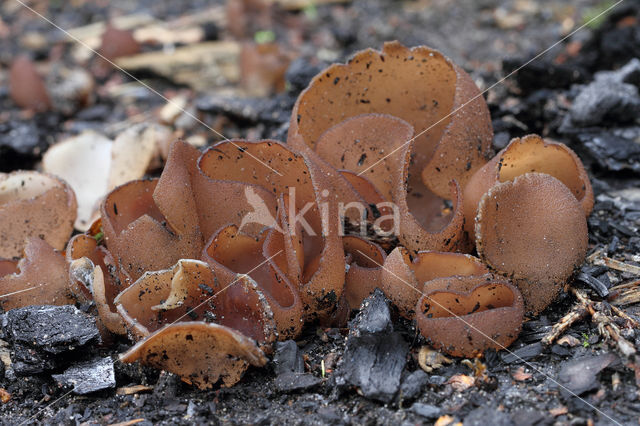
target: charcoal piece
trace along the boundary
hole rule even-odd
[[[637,20],[638,12],[637,2],[623,2],[618,6],[607,13],[604,20],[590,36],[581,49],[581,53],[576,59],[591,69],[614,69],[622,66],[634,57],[640,57],[640,32],[637,25],[619,25],[629,18]]]
[[[634,236],[637,234],[635,232],[626,226],[620,224],[612,221],[611,225],[612,227],[622,234],[627,236],[630,237]]]
[[[570,64],[558,64],[548,60],[542,60],[529,62],[529,58],[509,58],[502,61],[502,65],[504,73],[509,73],[519,68],[521,68],[514,76],[519,88],[526,93],[540,89],[541,87],[554,89],[567,88],[571,85],[584,82],[590,74],[582,67]]]
[[[49,144],[46,132],[38,127],[35,123],[36,120],[25,121],[12,119],[6,122],[0,123],[0,172],[8,172],[22,168],[26,169],[31,168],[33,164],[47,148]]]
[[[73,365],[61,374],[51,375],[59,383],[66,386],[73,386],[73,392],[81,395],[106,389],[114,388],[116,383],[113,362],[110,357],[98,358]]]
[[[611,81],[619,83],[628,83],[640,87],[640,59],[636,58],[633,58],[625,65],[619,69],[614,71],[604,71],[596,73],[594,77],[596,81]]]
[[[296,101],[296,97],[290,93],[286,92],[265,99],[260,111],[259,120],[268,124],[279,125],[289,123],[291,115],[291,111]]]
[[[401,374],[406,362],[406,357],[409,346],[399,332],[394,332],[389,309],[389,301],[380,290],[376,291],[364,301],[357,316],[350,324],[350,330],[342,360],[334,377],[336,385],[341,389],[353,385],[359,387],[365,397],[388,403],[393,399],[400,386]]]
[[[510,133],[507,131],[503,131],[495,133],[494,138],[493,145],[496,150],[500,150],[506,147],[509,143],[512,138]]]
[[[596,389],[599,385],[597,378],[597,374],[619,358],[614,353],[606,353],[595,356],[586,356],[576,359],[566,361],[562,363],[558,375],[558,381],[560,385],[560,392],[565,398],[569,398],[575,395],[580,395],[587,391]]]
[[[597,292],[600,297],[605,298],[609,295],[608,287],[603,283],[595,277],[584,273],[585,272],[580,272],[576,278],[580,281],[588,285],[592,289]]]
[[[57,365],[55,356],[32,348],[26,345],[18,344],[13,345],[10,355],[11,357],[11,367],[16,376],[24,376],[41,373],[47,371],[55,369]]]
[[[640,172],[640,143],[636,142],[640,139],[640,127],[633,127],[624,129],[616,129],[612,131],[583,133],[577,136],[587,150],[591,157],[593,157],[601,167],[613,171],[630,170],[636,172]]]
[[[178,389],[181,381],[179,376],[173,373],[164,370],[161,371],[153,390],[153,395],[164,400],[175,400],[178,393]]]
[[[195,105],[198,110],[214,114],[222,114],[234,119],[254,123],[262,122],[268,124],[277,125],[281,125],[289,121],[291,110],[296,99],[293,95],[286,93],[282,93],[269,98],[235,98],[212,95],[203,96],[196,100]]]
[[[640,97],[638,93],[638,88],[630,84],[616,82],[608,79],[593,82],[583,88],[574,101],[569,113],[572,124],[577,127],[587,127],[611,124],[622,124],[635,120],[640,113]]]
[[[100,342],[100,334],[93,317],[82,312],[72,305],[57,306],[39,305],[33,305],[11,310],[5,315],[2,326],[4,332],[10,341],[43,352],[51,354],[59,354],[73,350],[91,343]]]
[[[571,354],[571,350],[568,348],[562,345],[555,344],[551,346],[551,352],[556,355],[561,356],[568,356]]]
[[[520,348],[516,350],[505,353],[501,355],[502,361],[508,364],[513,363],[517,363],[528,360],[542,354],[543,348],[540,342],[537,342]]]
[[[264,102],[260,99],[254,98],[235,98],[212,95],[206,95],[196,100],[195,105],[198,110],[215,114],[223,114],[233,118],[245,120],[250,122],[254,122],[258,121],[260,111]]]
[[[514,424],[510,417],[505,413],[495,408],[489,407],[478,407],[470,412],[464,419],[464,426],[483,426],[489,424],[493,426],[512,426]]]
[[[419,396],[422,390],[429,382],[429,376],[422,370],[416,370],[406,376],[402,382],[400,390],[402,399],[406,400],[410,400],[415,398]]]
[[[376,334],[389,333],[393,331],[393,326],[388,301],[380,289],[376,289],[374,293],[363,301],[360,311],[356,317],[350,325],[351,331],[358,336],[369,334]]]
[[[410,411],[418,415],[427,419],[434,419],[438,418],[442,414],[442,410],[438,407],[432,405],[421,403],[416,402],[411,406]]]
[[[448,379],[449,378],[439,375],[432,375],[428,377],[428,383],[431,385],[436,386],[440,386],[446,383]]]
[[[39,151],[46,149],[47,145],[37,125],[32,121],[23,121],[13,120],[5,123],[0,123],[0,146],[4,146],[9,148],[20,154],[31,155],[35,155],[35,151]]]
[[[620,241],[618,237],[614,235],[611,241],[607,247],[607,253],[611,254],[615,252],[618,247]]]
[[[303,58],[299,58],[291,62],[285,74],[285,80],[290,86],[289,90],[297,93],[305,89],[309,84],[309,83],[314,76],[322,71],[326,66],[326,64],[321,64],[315,65]]]
[[[273,359],[275,375],[281,375],[287,373],[304,373],[304,362],[300,351],[295,341],[291,340],[289,340],[282,342],[277,342],[275,354]]]
[[[311,374],[305,373],[287,373],[277,376],[274,382],[276,389],[281,392],[292,392],[306,390],[314,387],[318,385],[322,382],[322,379]]]

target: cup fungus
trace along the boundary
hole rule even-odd
[[[416,308],[416,322],[421,333],[434,347],[451,355],[469,357],[491,348],[498,350],[507,347],[518,337],[523,322],[523,302],[521,293],[507,281],[475,276],[477,277],[461,277],[457,280],[440,279],[431,281],[430,286],[421,297]]]
[[[593,192],[579,158],[565,146],[533,136],[517,139],[486,164],[492,133],[487,107],[470,77],[443,55],[426,47],[406,48],[395,42],[385,44],[381,53],[370,49],[359,53],[346,65],[333,65],[315,77],[294,105],[287,146],[277,141],[223,141],[202,152],[181,141],[172,144],[161,178],[129,181],[108,193],[101,205],[101,218],[87,234],[75,236],[67,246],[67,263],[42,241],[31,240],[25,261],[0,260],[0,282],[18,288],[16,277],[30,273],[33,246],[40,248],[42,258],[55,258],[67,281],[52,287],[58,291],[68,290],[79,300],[93,298],[103,325],[116,334],[128,331],[138,343],[120,358],[123,362],[139,361],[177,373],[186,381],[206,389],[221,379],[227,386],[236,383],[249,365],[263,365],[275,339],[297,338],[304,321],[340,319],[349,306],[354,308],[378,286],[407,318],[415,319],[422,334],[438,349],[457,356],[473,356],[488,348],[503,349],[517,338],[525,311],[541,312],[584,258],[587,247],[586,217],[593,206]],[[53,178],[35,174],[33,180],[48,191],[35,190],[12,174],[0,183],[0,216],[8,211],[11,237],[0,241],[0,257],[20,256],[24,238],[37,232],[19,223],[24,212],[51,220],[50,204],[39,200],[48,195],[69,208],[75,202],[68,191],[50,183]],[[48,236],[49,224],[36,228],[59,249],[71,232],[72,214],[68,212],[64,226]],[[469,251],[475,241],[479,258],[453,251]],[[104,231],[104,244],[94,232],[100,222]]]
[[[476,243],[479,256],[490,268],[514,281],[523,294],[527,310],[537,314],[554,300],[562,286],[577,267],[583,262],[588,246],[588,232],[584,209],[571,190],[560,181],[552,176],[540,173],[527,173],[512,180],[494,185],[481,199],[476,219]]]
[[[139,53],[141,49],[140,45],[133,36],[132,31],[118,29],[111,24],[107,24],[101,40],[101,44],[99,50],[100,55],[110,61],[113,61],[118,58],[133,55]],[[106,66],[106,61],[102,60],[102,61]]]
[[[267,228],[258,239],[239,233],[237,226],[231,225],[221,229],[219,233],[215,234],[205,249],[205,260],[217,270],[223,269],[234,275],[235,273],[248,275],[258,283],[272,310],[280,338],[284,339],[297,337],[301,331],[303,308],[298,291],[283,271],[288,271],[285,254],[284,235],[273,228]]]
[[[255,342],[267,350],[275,338],[275,324],[269,305],[253,280],[244,274],[234,275],[219,275],[204,262],[186,259],[180,261],[171,269],[147,273],[120,294],[115,301],[118,310],[132,333],[142,341],[122,356],[122,360],[143,359],[148,363],[180,374],[184,380],[191,382],[202,388],[211,387],[221,375],[226,386],[230,386],[237,382],[250,363],[256,365],[264,364],[264,355]],[[185,344],[190,355],[185,354]]]
[[[488,158],[493,134],[488,109],[472,79],[460,68],[436,50],[423,46],[408,49],[397,42],[384,43],[382,52],[369,49],[359,52],[346,64],[335,64],[318,74],[301,94],[293,108],[288,139],[293,144],[303,142],[314,148],[323,132],[350,117],[362,114],[383,113],[403,119],[413,127],[417,135],[412,153],[414,157],[410,172],[412,176],[422,176],[425,185],[437,195],[446,198],[450,197],[449,181],[455,179],[464,186],[468,179]]]
[[[500,182],[507,182],[523,174],[530,172],[545,173],[558,179],[568,187],[581,204],[586,217],[590,214],[594,201],[592,187],[583,164],[575,153],[564,144],[546,140],[537,135],[529,135],[522,138],[515,138],[490,161],[475,173],[467,184],[464,190],[464,203],[465,227],[472,237],[477,208],[481,198],[491,187]]]
[[[423,292],[430,288],[430,281],[440,277],[467,276],[481,275],[488,272],[487,268],[476,258],[472,256],[458,253],[444,252],[418,252],[412,259],[406,249],[402,247],[397,247],[389,254],[384,263],[384,267],[381,273],[381,288],[399,309],[399,313],[408,318],[413,318],[417,301]]]
[[[347,259],[348,268],[345,279],[345,287],[344,294],[349,305],[353,309],[357,309],[368,296],[374,291],[376,287],[381,287],[381,275],[386,256],[384,250],[378,245],[361,237],[353,235],[348,235],[343,237],[343,243],[345,252]]]
[[[96,237],[84,234],[80,234],[73,237],[69,242],[66,252],[66,257],[69,264],[69,277],[71,282],[77,284],[74,288],[81,291],[73,295],[80,301],[87,298],[95,303],[100,322],[106,329],[115,334],[126,334],[125,324],[122,318],[116,311],[114,300],[117,295],[128,286],[131,281],[122,269],[119,269],[110,252],[102,245],[98,245]]]
[[[379,218],[374,218],[374,227],[391,234],[395,230],[400,243],[414,252],[422,250],[455,250],[462,242],[462,223],[461,196],[458,184],[454,182],[450,183],[449,194],[453,201],[453,211],[445,212],[443,208],[443,200],[433,194],[425,187],[420,178],[411,177],[410,173],[413,143],[408,143],[413,136],[413,127],[404,120],[385,114],[363,114],[349,118],[325,131],[318,140],[315,147],[316,152],[334,167],[342,171],[343,176],[368,204],[375,204],[379,211]],[[389,232],[389,222],[397,229]],[[299,136],[296,141],[301,144]]]
[[[59,250],[63,249],[73,230],[73,225],[76,215],[76,199],[73,191],[64,181],[52,175],[29,171],[18,171],[7,174],[0,173],[0,257],[8,258],[21,256],[28,238],[33,237],[38,237],[44,240],[54,248]]]
[[[120,357],[121,362],[133,362],[137,361],[178,374],[184,381],[204,389],[211,387],[220,380],[227,386],[231,386],[238,382],[249,365],[264,366],[268,359],[252,340],[230,328],[213,323],[195,322],[184,322],[166,326],[160,329],[135,345]]]
[[[75,300],[73,296],[77,291],[73,289],[68,277],[68,266],[63,255],[56,251],[45,241],[37,237],[30,238],[24,250],[24,257],[13,268],[6,260],[2,261],[6,266],[0,268],[0,290],[3,296],[0,300],[0,305],[4,311],[29,305],[44,304],[57,305],[72,304]]]

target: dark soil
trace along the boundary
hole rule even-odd
[[[509,349],[517,354],[489,352],[479,359],[488,371],[464,391],[449,382],[456,375],[474,376],[474,371],[459,359],[432,371],[415,396],[397,395],[387,404],[363,397],[352,387],[335,384],[349,329],[308,326],[297,343],[304,359],[304,372],[319,379],[286,391],[271,362],[263,369],[251,368],[236,387],[197,391],[171,374],[115,361],[116,389],[77,396],[44,373],[24,376],[0,372],[0,387],[12,394],[9,401],[0,405],[3,424],[108,424],[138,420],[140,424],[411,424],[430,423],[449,424],[443,416],[472,425],[612,424],[612,419],[622,424],[637,424],[640,418],[639,371],[632,368],[635,361],[620,354],[613,341],[604,337],[588,316],[572,325],[564,335],[573,336],[574,342],[542,346],[540,341],[574,305],[576,297],[568,290],[540,316],[526,323],[519,338]],[[481,89],[485,89],[612,3],[597,0],[559,1],[405,1],[359,0],[335,5],[319,5],[301,12],[279,12],[282,16],[307,13],[314,17],[304,28],[296,48],[301,58],[288,70],[288,91],[266,99],[222,99],[214,92],[189,93],[192,104],[207,124],[223,123],[222,132],[229,137],[238,136],[286,138],[288,114],[299,91],[326,62],[345,59],[355,51],[396,39],[408,45],[425,44],[438,49],[468,70]],[[585,128],[572,124],[569,118],[573,101],[597,71],[618,69],[640,54],[640,1],[626,0],[605,18],[596,21],[486,94],[494,123],[496,149],[504,147],[510,138],[535,132],[569,144],[584,160],[591,174],[598,201],[589,220],[591,250],[632,265],[640,265],[640,228],[639,151],[635,150],[640,137],[637,115],[619,123],[614,116]],[[147,91],[125,105],[101,91],[93,105],[67,117],[52,112],[27,116],[8,98],[7,68],[15,54],[28,50],[37,60],[52,56],[63,62],[73,60],[59,32],[12,0],[0,4],[0,171],[35,167],[43,151],[53,142],[90,127],[110,134],[113,125],[165,103]],[[136,2],[38,1],[28,3],[64,29],[137,12],[147,13],[159,20],[169,20],[213,6],[204,0],[174,2],[141,0]],[[639,276],[586,261],[571,285],[584,290],[604,313],[616,298],[610,287],[635,280]],[[413,325],[394,316],[394,327],[409,347],[402,381],[418,369],[418,352],[425,342]],[[128,348],[131,342],[122,339],[103,346],[92,345],[84,355],[116,356]],[[171,81],[151,74],[139,75],[164,94],[179,87]],[[619,321],[624,337],[640,351],[640,332]],[[41,34],[48,42],[39,48],[26,48],[25,34]],[[277,42],[290,43],[281,25],[273,28]],[[209,30],[213,37],[228,37],[224,26]],[[98,81],[98,85],[129,80],[122,75]],[[638,320],[639,306],[628,305],[623,309]],[[135,385],[147,385],[145,389],[126,396],[125,391]],[[580,394],[580,400],[558,387],[558,382]],[[611,359],[593,358],[609,352],[615,355]],[[591,369],[598,373],[589,376],[587,365],[599,364]],[[208,144],[217,139],[209,134]]]

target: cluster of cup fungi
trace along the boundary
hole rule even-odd
[[[123,362],[137,361],[176,373],[187,382],[206,389],[221,380],[228,387],[238,382],[249,365],[264,366],[276,340],[295,339],[307,322],[329,323],[342,320],[376,288],[380,288],[405,318],[414,320],[421,334],[435,348],[450,355],[472,357],[489,348],[505,349],[517,338],[524,319],[537,314],[550,304],[585,257],[588,246],[586,218],[593,207],[593,192],[582,162],[567,146],[531,135],[515,140],[491,159],[492,131],[487,105],[470,76],[443,55],[427,47],[408,48],[391,41],[380,51],[370,49],[359,52],[346,64],[334,64],[315,77],[300,95],[292,111],[288,141],[221,141],[202,152],[182,141],[174,142],[160,178],[131,181],[112,190],[102,201],[99,218],[88,231],[72,236],[77,204],[72,189],[58,177],[32,171],[17,171],[0,177],[0,291],[10,295],[0,300],[3,310],[34,304],[93,303],[101,332],[127,335],[137,343],[120,357]],[[272,222],[245,220],[256,213],[256,199]]]

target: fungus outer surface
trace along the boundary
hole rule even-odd
[[[0,173],[0,257],[8,258],[21,256],[26,244],[26,240],[32,237],[42,238],[54,248],[59,250],[63,249],[73,230],[73,224],[76,217],[76,198],[71,188],[62,180],[52,175],[31,171],[18,171],[7,174]]]
[[[225,386],[231,386],[238,382],[249,365],[264,366],[268,359],[252,340],[230,328],[216,324],[200,322],[181,322],[163,327],[135,345],[119,357],[122,362],[132,362],[136,361],[178,374],[184,381],[201,389],[209,389],[221,379]]]
[[[556,296],[562,286],[577,267],[583,262],[588,246],[588,233],[586,219],[581,205],[569,189],[557,179],[549,175],[537,173],[527,173],[507,182],[496,184],[482,197],[476,221],[476,242],[479,255],[493,270],[515,280],[524,296],[527,309],[536,313],[545,308]]]

